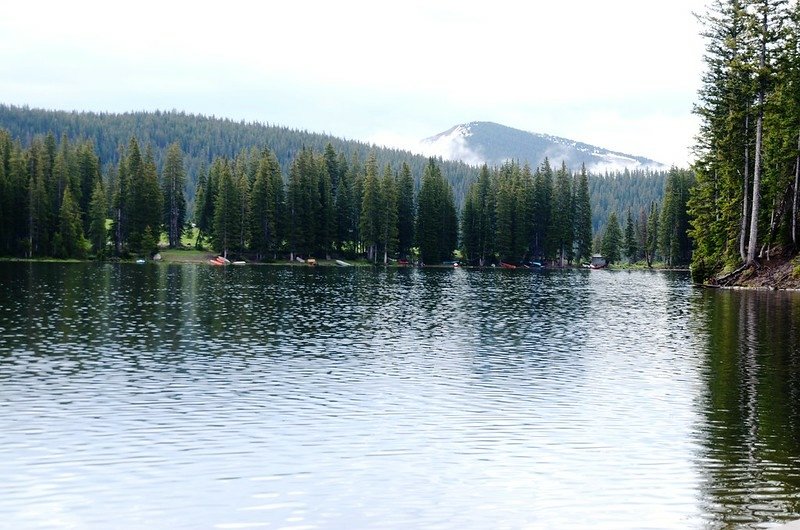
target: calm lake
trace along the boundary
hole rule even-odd
[[[602,271],[406,270],[179,265],[0,263],[0,526],[6,528],[459,528],[625,529],[764,528],[800,517],[800,293],[704,291],[690,286],[688,274]]]

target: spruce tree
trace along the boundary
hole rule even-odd
[[[450,260],[457,244],[457,219],[452,190],[450,186],[442,175],[440,169],[433,158],[430,158],[423,174],[422,183],[418,197],[418,204],[416,234],[421,260],[424,264],[437,264],[445,260]]]
[[[103,184],[101,180],[97,180],[91,196],[88,213],[89,225],[88,235],[94,255],[99,259],[105,258],[106,249],[106,245],[108,237],[106,223],[108,212],[108,207],[106,199],[106,195]]]
[[[648,267],[651,267],[652,263],[647,245],[648,243],[648,218],[646,209],[641,208],[638,216],[635,222],[635,234],[637,247],[640,256],[643,256]]]
[[[52,205],[48,191],[44,159],[44,152],[40,144],[34,143],[28,151],[24,161],[27,166],[27,199],[26,204],[27,216],[27,257],[47,255],[50,250],[52,218]]]
[[[401,257],[406,257],[410,254],[414,239],[414,226],[415,216],[414,193],[414,182],[409,165],[405,162],[403,162],[396,184],[397,192],[397,212],[398,224],[397,228],[398,246],[398,252]]]
[[[326,151],[324,155],[316,159],[316,167],[318,187],[319,205],[316,218],[317,234],[317,246],[320,252],[329,258],[337,235],[335,203],[333,181],[335,177],[338,182],[337,167],[331,163],[334,153]]]
[[[496,222],[497,218],[495,190],[495,183],[486,163],[481,168],[478,179],[472,183],[469,189],[462,213],[462,247],[468,261],[484,267],[494,256]]]
[[[635,227],[633,217],[629,207],[627,214],[624,235],[624,245],[626,257],[630,263],[636,262],[638,258],[638,244],[635,231]]]
[[[622,242],[622,232],[618,220],[616,212],[612,212],[609,217],[603,237],[601,247],[601,251],[603,255],[609,263],[614,263],[620,261],[620,250]]]
[[[588,260],[591,258],[592,246],[592,216],[588,180],[585,165],[582,165],[581,172],[578,178],[578,183],[575,198],[575,222],[574,226],[575,234],[575,243],[577,251],[577,258],[580,260]]]
[[[545,259],[551,258],[554,254],[554,240],[549,231],[552,212],[553,177],[549,159],[545,159],[536,171],[534,177],[534,190],[533,209],[534,213],[532,242],[531,246],[534,257]]]
[[[389,256],[396,252],[398,243],[398,193],[395,176],[392,174],[391,167],[387,164],[385,168],[384,174],[380,181],[381,215],[381,243],[383,250],[383,260],[384,264],[388,264]]]
[[[344,155],[340,153],[337,157],[336,165],[339,176],[335,200],[336,230],[337,228],[336,247],[339,252],[343,252],[345,247],[353,247],[353,221],[352,216],[354,209],[352,205],[354,184],[353,180],[353,176],[348,166]]]
[[[78,186],[82,192],[79,195],[79,206],[84,222],[84,232],[88,233],[91,217],[89,214],[93,194],[97,184],[101,180],[100,161],[95,151],[93,143],[90,140],[79,145],[76,152],[77,160],[77,164]]]
[[[86,242],[83,231],[83,225],[78,203],[73,199],[70,186],[68,184],[64,191],[59,214],[59,227],[54,238],[54,254],[56,257],[71,258],[84,258],[86,249]]]
[[[659,207],[657,203],[653,202],[651,205],[648,218],[646,251],[647,255],[648,267],[651,267],[653,262],[656,261],[659,245],[659,231],[660,227],[659,222]]]
[[[238,202],[239,194],[231,172],[230,164],[227,160],[217,159],[213,162],[210,173],[216,181],[216,197],[214,201],[213,234],[213,242],[214,248],[227,258],[228,251],[236,246],[239,234],[237,220],[240,210],[240,206]]]
[[[236,210],[233,212],[235,240],[231,247],[232,248],[240,251],[245,249],[250,238],[250,194],[251,154],[246,151],[242,151],[235,161],[233,168],[233,179],[236,195]]]
[[[551,215],[550,231],[559,265],[563,266],[565,261],[571,261],[574,229],[574,218],[571,183],[571,177],[564,162],[556,174],[555,186],[553,196],[553,205]]]
[[[180,246],[184,227],[186,220],[186,203],[184,191],[186,177],[183,160],[183,154],[178,143],[174,142],[168,148],[162,174],[163,216],[163,223],[166,229],[169,247],[174,248]]]
[[[282,178],[280,174],[280,167],[273,152],[266,149],[261,155],[255,179],[251,193],[251,218],[252,248],[257,252],[259,260],[269,252],[276,252],[280,244],[280,221],[282,213],[280,206],[282,199]]]
[[[367,249],[367,259],[371,261],[377,261],[377,254],[381,235],[381,228],[382,202],[380,185],[377,173],[377,166],[375,154],[371,153],[366,164],[366,172],[364,180],[359,226],[361,237]]]

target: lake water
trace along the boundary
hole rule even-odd
[[[800,517],[800,295],[791,293],[711,291],[690,287],[688,274],[608,271],[401,270],[88,264],[0,263],[0,528],[545,528],[765,528]]]

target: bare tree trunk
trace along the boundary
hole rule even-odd
[[[762,255],[764,254],[764,250],[766,250],[766,256],[768,261],[770,258],[770,249],[774,240],[779,227],[781,224],[783,215],[786,209],[786,204],[789,200],[792,192],[792,186],[790,185],[786,187],[786,188],[779,204],[776,209],[774,203],[771,214],[770,231],[769,229],[768,237],[762,249]],[[773,201],[777,203],[777,198]]]
[[[765,95],[765,83],[763,77],[763,72],[766,62],[766,49],[768,10],[764,8],[762,23],[761,47],[759,64],[761,73],[760,85],[758,95],[758,115],[756,127],[755,161],[754,166],[752,208],[751,213],[749,242],[746,264],[751,265],[755,263],[758,234],[758,224],[760,200],[761,154],[762,148],[764,103]]]
[[[747,257],[747,234],[748,222],[749,192],[748,188],[749,184],[749,144],[748,140],[749,130],[749,112],[745,118],[745,154],[743,192],[743,199],[742,218],[740,234],[740,256],[743,263]]]
[[[117,207],[116,212],[117,221],[116,228],[116,251],[119,256],[122,252],[122,220],[121,222],[122,216],[121,209]]]
[[[797,223],[798,199],[800,180],[800,131],[798,134],[798,154],[796,158],[796,167],[794,185],[793,205],[792,212],[792,240],[796,248],[798,243],[797,238]]]

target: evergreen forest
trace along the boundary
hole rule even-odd
[[[363,160],[354,152],[349,158],[328,143],[322,151],[302,147],[284,173],[276,154],[269,148],[242,150],[233,157],[218,156],[200,170],[192,209],[186,195],[187,172],[184,151],[176,141],[168,146],[160,168],[150,144],[144,145],[134,136],[119,150],[116,165],[104,164],[91,140],[71,141],[65,134],[57,141],[54,133],[34,137],[27,148],[7,131],[0,131],[0,255],[23,257],[104,258],[153,255],[161,245],[178,248],[188,233],[196,234],[194,245],[227,255],[236,254],[260,261],[315,257],[364,258],[374,263],[411,258],[430,265],[453,260],[457,248],[466,262],[477,265],[538,261],[565,265],[588,260],[593,248],[606,251],[617,262],[623,254],[630,262],[646,258],[649,266],[658,254],[672,265],[688,260],[685,221],[674,220],[667,215],[684,216],[689,177],[686,171],[674,169],[667,175],[664,205],[655,201],[637,211],[635,224],[628,209],[631,236],[623,242],[615,211],[601,241],[594,237],[588,175],[584,169],[575,175],[562,164],[555,172],[547,159],[535,169],[511,161],[498,168],[480,167],[478,178],[471,183],[461,209],[437,159],[429,158],[418,176],[407,162],[380,165],[374,150]]]
[[[696,110],[702,124],[696,145],[696,182],[689,201],[690,233],[694,243],[692,269],[696,282],[715,281],[743,270],[757,268],[772,256],[792,256],[798,250],[798,201],[800,170],[800,5],[797,1],[777,0],[714,0],[701,18],[706,45],[705,70]]]
[[[235,159],[243,150],[263,149],[266,145],[274,153],[283,174],[288,175],[294,160],[304,148],[321,154],[329,144],[349,161],[355,156],[362,162],[374,153],[379,169],[388,165],[399,169],[404,162],[408,165],[414,179],[415,190],[419,189],[428,158],[408,152],[280,126],[196,115],[176,111],[164,112],[99,113],[55,111],[0,104],[0,127],[5,129],[25,147],[31,146],[35,137],[52,133],[57,139],[65,136],[72,142],[91,141],[102,164],[101,170],[105,176],[116,168],[124,151],[133,136],[142,144],[150,146],[157,168],[163,167],[169,146],[178,141],[182,150],[186,177],[184,190],[189,212],[193,212],[200,174],[207,173],[215,158]],[[590,199],[592,206],[592,227],[595,232],[602,232],[611,211],[622,217],[628,209],[636,212],[662,200],[668,171],[625,170],[617,172],[594,174],[588,172]],[[470,185],[479,177],[481,168],[439,159],[436,164],[451,187],[457,209],[463,209]],[[543,161],[530,160],[535,166]]]

